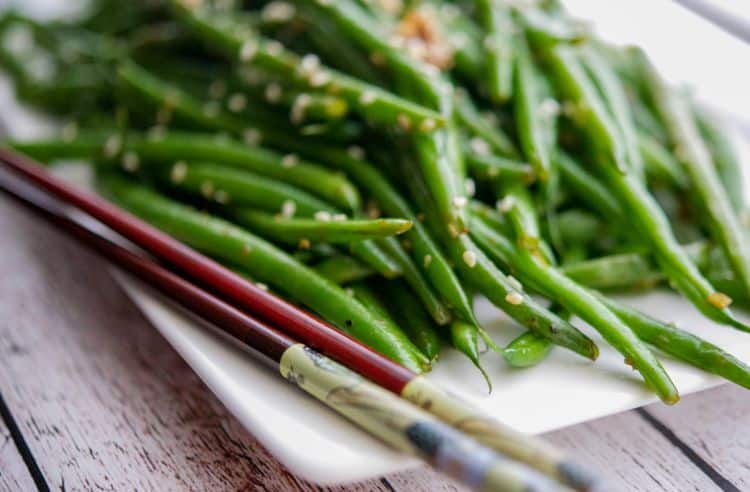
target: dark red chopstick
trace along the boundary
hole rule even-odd
[[[212,323],[243,344],[278,362],[285,350],[297,342],[293,339],[273,328],[249,316],[161,266],[154,261],[146,258],[108,240],[65,215],[57,205],[45,203],[31,191],[24,189],[0,173],[0,189],[49,222],[93,249],[103,257],[132,274],[191,312]]]
[[[227,302],[256,316],[266,322],[281,329],[291,337],[323,353],[358,372],[379,385],[397,394],[416,376],[413,372],[365,346],[329,324],[269,293],[180,242],[98,196],[80,190],[48,174],[41,166],[30,159],[8,149],[0,149],[0,162],[10,169],[62,201],[75,207],[100,221],[132,242]]]

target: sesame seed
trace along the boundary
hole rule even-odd
[[[202,195],[206,198],[210,198],[213,196],[214,190],[214,184],[210,181],[204,181],[200,186],[200,191]]]
[[[519,305],[523,304],[523,296],[517,292],[514,291],[509,293],[505,296],[505,300],[509,303],[513,305]]]
[[[386,63],[386,59],[384,55],[382,53],[378,52],[374,52],[369,55],[370,60],[373,65],[381,67],[385,65]]]
[[[312,100],[311,96],[306,93],[301,93],[295,98],[290,111],[290,119],[293,123],[298,124],[304,120],[305,116],[305,112]]]
[[[452,198],[452,203],[455,208],[463,208],[467,205],[468,201],[466,197],[460,196],[456,196]]]
[[[228,203],[229,199],[229,194],[224,190],[218,190],[214,193],[213,197],[216,202],[221,204],[225,204]]]
[[[265,5],[261,13],[262,19],[267,22],[286,22],[292,19],[295,14],[295,7],[288,2],[275,0]]]
[[[499,212],[503,213],[507,213],[513,208],[515,204],[515,199],[509,195],[500,200],[496,203],[496,207]]]
[[[411,128],[412,124],[411,120],[408,115],[402,113],[397,116],[397,123],[400,128],[405,131],[409,131]]]
[[[466,178],[464,182],[464,187],[467,195],[471,197],[475,196],[476,190],[476,185],[474,180],[470,178]]]
[[[122,166],[126,171],[130,172],[134,172],[138,170],[140,164],[140,160],[138,156],[135,152],[129,151],[123,155],[122,160]]]
[[[720,309],[726,308],[732,303],[732,299],[724,293],[720,292],[713,292],[707,297],[707,301],[712,305]]]
[[[343,213],[340,213],[332,215],[331,220],[334,221],[346,221],[347,219],[347,215]]]
[[[227,105],[230,111],[237,113],[241,111],[245,108],[247,103],[247,99],[245,95],[240,93],[234,93],[228,100]]]
[[[115,134],[107,138],[104,145],[104,149],[103,149],[105,157],[109,158],[113,157],[120,152],[122,145],[122,140],[120,136]]]
[[[365,90],[360,96],[359,100],[360,104],[365,105],[365,106],[373,103],[377,99],[377,95],[374,91],[370,90]]]
[[[348,287],[344,289],[347,295],[351,297],[354,297],[355,293],[353,289],[350,287]]]
[[[462,259],[466,265],[472,268],[477,265],[477,257],[476,253],[470,250],[465,250],[462,255]]]
[[[330,221],[332,217],[331,218],[331,214],[327,211],[322,210],[317,212],[314,215],[315,220],[322,221]]]
[[[242,62],[247,62],[251,61],[254,57],[258,49],[258,43],[254,40],[251,39],[246,41],[241,45],[239,53],[239,60]]]
[[[520,281],[519,281],[514,277],[512,275],[508,275],[507,279],[509,283],[515,290],[519,291],[523,291],[523,286]]]
[[[269,289],[268,285],[264,283],[258,282],[255,285],[260,289],[264,291],[268,291]]]
[[[254,128],[248,128],[242,131],[243,140],[246,144],[251,145],[255,145],[259,144],[262,138],[262,135],[260,131]]]
[[[491,150],[489,145],[486,141],[478,137],[474,137],[470,140],[469,144],[472,150],[477,154],[485,156],[490,154]]]
[[[538,110],[538,116],[545,118],[550,118],[558,115],[561,110],[560,104],[556,100],[551,98],[547,98],[539,105]]]
[[[187,165],[185,161],[179,161],[174,164],[171,170],[170,175],[170,180],[176,184],[180,183],[184,180],[187,175],[188,171]]]
[[[348,155],[353,158],[358,160],[362,160],[364,158],[365,154],[364,150],[360,146],[352,145],[347,150]]]
[[[432,257],[430,254],[426,254],[423,259],[423,265],[424,267],[428,267],[432,261]]]
[[[282,96],[282,90],[281,86],[277,83],[274,82],[269,84],[266,88],[265,93],[265,97],[268,102],[275,103],[279,102]]]
[[[296,202],[292,200],[286,200],[282,203],[281,210],[281,214],[280,212],[281,217],[285,218],[289,218],[293,217],[296,211]]]
[[[311,245],[311,243],[309,239],[303,238],[298,242],[298,248],[306,250],[306,249],[310,249]]]
[[[308,80],[309,84],[313,87],[321,87],[325,85],[329,82],[331,78],[330,74],[326,71],[320,70],[315,70],[311,75]]]
[[[449,223],[447,227],[450,237],[455,238],[457,238],[460,234],[454,224],[450,223]]]
[[[225,81],[220,79],[215,79],[217,80],[212,81],[208,89],[209,97],[214,99],[218,99],[222,97],[226,94],[227,89],[227,85]]]
[[[420,122],[419,127],[420,132],[427,133],[431,132],[435,129],[437,125],[434,119],[430,118],[425,119]]]
[[[300,69],[303,74],[310,74],[317,69],[320,65],[320,59],[317,55],[313,54],[307,54],[302,57],[300,64]]]
[[[290,168],[296,166],[299,162],[299,157],[295,154],[288,154],[283,157],[281,161],[281,165],[285,168]]]

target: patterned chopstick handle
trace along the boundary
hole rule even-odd
[[[481,445],[461,432],[390,392],[368,381],[342,365],[301,344],[296,344],[285,351],[280,362],[280,371],[283,377],[396,449],[419,457],[428,462],[434,467],[475,490],[511,492],[561,490],[556,483],[531,468],[504,458],[494,451]]]
[[[570,459],[559,450],[541,439],[516,431],[456,396],[445,391],[422,376],[417,376],[405,386],[401,394],[403,398],[431,413],[447,424],[472,437],[485,446],[511,458],[537,469],[576,490],[590,491],[603,489],[603,482],[599,477]]]

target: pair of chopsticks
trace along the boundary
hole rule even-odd
[[[282,376],[393,447],[421,458],[452,477],[477,490],[559,490],[560,484],[578,490],[601,490],[603,486],[597,478],[539,439],[516,432],[398,364],[366,347],[325,322],[265,291],[169,236],[97,196],[76,189],[51,175],[29,159],[6,149],[0,149],[0,163],[20,177],[0,173],[0,188],[50,222],[187,309],[278,364]],[[111,242],[65,214],[62,205],[71,206],[96,219],[155,257],[156,261]]]

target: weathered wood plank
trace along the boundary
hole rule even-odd
[[[705,392],[685,397],[676,407],[667,407],[655,405],[647,407],[646,411],[660,422],[680,440],[691,448],[714,472],[719,474],[718,480],[726,479],[739,490],[750,490],[750,417],[750,391],[733,385],[725,385]]]
[[[666,439],[656,431],[634,411],[630,411],[579,425],[551,433],[545,436],[552,442],[569,451],[581,461],[599,470],[621,489],[635,492],[644,491],[684,492],[689,491],[707,492],[720,490],[710,479],[697,468]]]
[[[0,492],[12,492],[24,490],[33,490],[35,486],[30,474],[12,438],[10,431],[2,420],[0,420]]]
[[[174,351],[143,318],[109,276],[102,261],[82,251],[76,244],[36,221],[5,199],[0,197],[0,230],[13,232],[0,235],[0,357],[0,387],[50,487],[71,489],[144,490],[345,490],[341,488],[322,489],[293,477],[235,420]],[[420,483],[418,490],[453,490],[429,471],[394,476],[396,482]],[[356,491],[390,491],[393,487],[384,479],[345,488]]]

